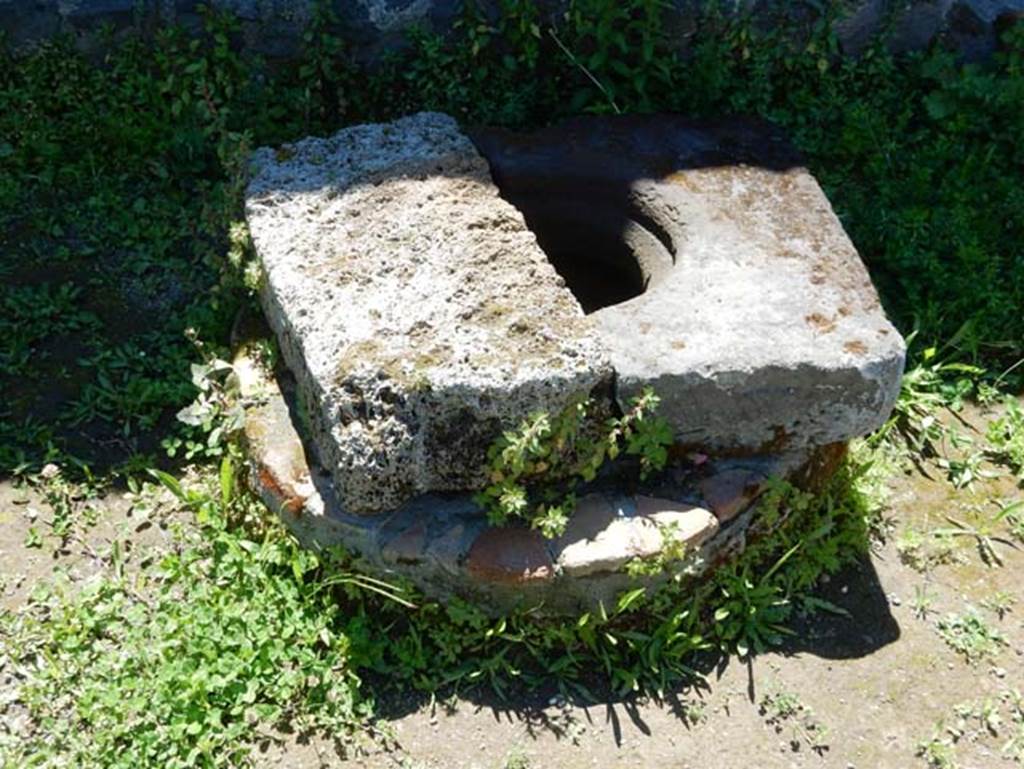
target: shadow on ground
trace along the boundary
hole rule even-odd
[[[792,657],[807,655],[827,660],[849,660],[867,657],[900,639],[900,629],[871,558],[867,556],[843,569],[819,586],[813,596],[834,609],[822,609],[812,614],[798,614],[789,627],[793,632],[777,649],[748,659],[718,653],[698,655],[693,661],[694,678],[653,699],[653,704],[674,715],[682,727],[694,726],[694,709],[737,665],[744,669],[746,699],[755,704],[762,697],[765,686],[758,671],[765,669],[763,663],[777,656]],[[636,696],[621,697],[602,687],[598,676],[584,683],[595,698],[589,701],[576,697],[567,700],[554,684],[535,691],[520,691],[502,699],[487,687],[459,692],[462,704],[491,713],[495,723],[518,724],[532,740],[546,733],[558,740],[572,738],[573,723],[564,717],[564,707],[580,710],[589,726],[610,729],[617,747],[632,733],[652,737],[652,729],[643,717],[650,700]],[[382,692],[378,701],[378,714],[382,721],[396,721],[433,704],[454,714],[453,706],[445,704],[443,691],[434,695]]]

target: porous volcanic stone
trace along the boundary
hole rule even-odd
[[[519,212],[499,196],[485,161],[449,116],[424,112],[387,124],[355,126],[325,139],[314,138],[254,153],[245,209],[255,248],[265,273],[262,304],[303,397],[315,443],[345,509],[359,514],[392,509],[420,493],[475,488],[483,483],[487,448],[500,431],[538,411],[559,412],[577,397],[607,389],[611,370],[593,326],[543,253]]]
[[[652,387],[662,400],[659,414],[673,422],[678,440],[719,453],[766,453],[822,446],[871,432],[887,419],[899,390],[906,346],[884,313],[866,270],[820,187],[785,141],[771,127],[751,121],[697,122],[674,116],[584,117],[527,135],[491,129],[474,132],[474,140],[488,160],[503,195],[518,207],[577,293],[587,290],[602,341],[610,353],[622,406],[645,387]],[[635,283],[631,297],[614,296],[602,303],[589,278],[596,270],[612,270]]]

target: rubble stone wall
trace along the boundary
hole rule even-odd
[[[318,0],[0,0],[0,29],[9,48],[26,50],[60,33],[71,34],[83,50],[101,53],[110,29],[116,34],[133,30],[150,33],[164,25],[177,25],[196,32],[201,29],[203,5],[233,13],[240,19],[244,46],[269,58],[288,59],[301,49],[302,32]],[[983,57],[995,49],[1000,25],[1024,12],[1024,0],[835,0],[842,19],[837,29],[843,51],[855,54],[882,27],[892,23],[892,46],[902,50],[921,48],[940,36],[971,59]],[[463,0],[330,0],[357,59],[371,61],[386,51],[401,45],[407,28],[416,25],[440,32],[449,29],[462,12]],[[726,4],[738,13],[752,11],[761,23],[791,25],[795,31],[813,20],[812,3],[795,3],[790,0],[732,0]],[[696,22],[708,0],[674,0],[666,16],[666,29],[684,51],[696,35]],[[560,16],[565,0],[541,0],[545,16],[554,21]],[[481,0],[484,11],[495,12],[499,0]]]

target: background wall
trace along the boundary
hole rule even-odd
[[[272,58],[288,58],[300,48],[302,30],[317,0],[0,0],[0,28],[5,34],[7,47],[20,51],[61,32],[73,35],[81,48],[90,52],[102,50],[105,26],[120,34],[132,29],[151,31],[164,24],[179,24],[188,29],[199,30],[201,22],[200,7],[205,4],[235,13],[243,22],[244,43],[253,50]],[[994,48],[999,25],[1024,12],[1024,0],[838,0],[843,18],[837,30],[844,50],[855,54],[884,23],[893,22],[892,47],[901,50],[920,48],[939,36],[972,58],[984,56]],[[462,0],[331,0],[357,58],[371,60],[393,46],[400,45],[404,29],[417,24],[436,31],[445,30],[460,16]],[[815,17],[824,0],[726,0],[720,4],[738,12],[750,10],[765,23],[803,23]],[[667,27],[683,49],[693,34],[697,15],[708,0],[674,0],[666,19]],[[558,0],[540,0],[547,13],[555,19],[565,3]],[[482,0],[478,5],[494,10],[499,0]]]

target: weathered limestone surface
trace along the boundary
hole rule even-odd
[[[310,138],[278,150],[264,149],[255,152],[245,208],[255,247],[265,272],[262,304],[306,404],[314,440],[345,508],[358,514],[384,511],[424,492],[474,488],[482,483],[486,449],[500,431],[539,410],[557,413],[575,398],[606,389],[611,370],[593,327],[545,256],[517,210],[499,196],[484,160],[450,117],[423,112],[390,124],[356,126],[326,139]]]
[[[640,295],[593,312],[614,368],[621,403],[651,385],[663,401],[658,414],[672,421],[679,441],[716,451],[760,453],[827,445],[872,431],[887,419],[899,389],[905,354],[904,341],[886,318],[864,266],[821,189],[789,147],[767,126],[734,121],[722,124],[698,123],[674,116],[583,118],[524,136],[490,129],[473,134],[506,197],[519,207],[545,243],[545,231],[602,226],[606,242],[618,239],[626,247],[605,253],[593,245],[561,259],[597,269],[603,260],[631,261],[643,280]],[[572,244],[559,242],[558,249],[571,251]]]

